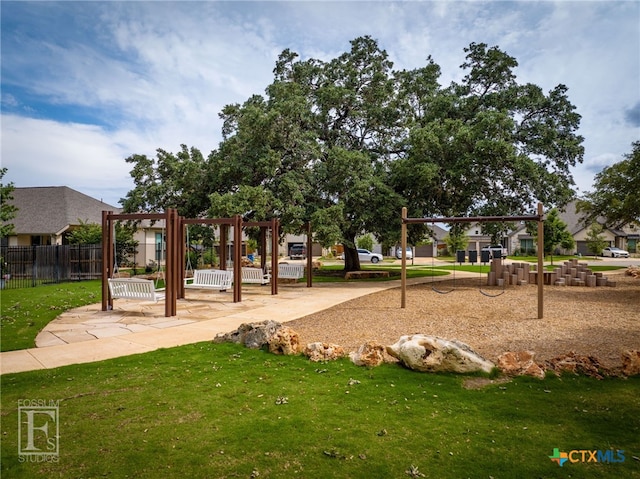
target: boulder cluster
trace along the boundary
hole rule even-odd
[[[498,357],[496,364],[484,358],[465,343],[422,334],[401,336],[395,344],[386,347],[374,341],[369,341],[361,345],[357,351],[347,354],[354,364],[370,368],[378,366],[387,360],[396,361],[410,369],[423,372],[444,372],[467,373],[480,372],[491,373],[496,368],[507,376],[526,375],[542,379],[549,370],[557,374],[568,373],[586,375],[601,379],[605,376],[613,375],[613,371],[607,370],[594,356],[584,356],[571,352],[556,357],[548,361],[542,362],[535,361],[535,353],[531,351],[505,352]],[[318,342],[310,343],[302,346],[299,335],[294,330],[275,321],[270,320],[256,323],[244,323],[235,331],[218,335],[213,342],[233,342],[254,349],[265,349],[275,354],[284,355],[292,355],[303,354],[314,362],[323,362],[335,360],[347,356],[344,348],[337,344]],[[630,350],[622,353],[622,366],[621,371],[624,376],[640,375],[640,350]]]

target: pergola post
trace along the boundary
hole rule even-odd
[[[401,279],[401,308],[406,308],[406,255],[407,233],[407,226],[405,221],[407,214],[407,208],[403,206],[402,211],[401,240],[402,256]]]
[[[306,226],[307,242],[307,287],[312,287],[313,283],[313,266],[312,251],[313,243],[311,223],[309,221]]]
[[[101,275],[102,283],[102,311],[112,310],[112,298],[111,298],[108,286],[108,280],[113,262],[111,259],[111,255],[113,250],[111,234],[111,223],[109,219],[110,211],[102,211],[102,271]]]
[[[242,238],[242,217],[238,215],[233,216],[234,240],[233,256],[234,272],[234,302],[241,302],[242,294],[242,290],[241,286],[242,280],[242,258],[241,254]]]
[[[272,295],[278,295],[278,271],[279,249],[279,220],[276,218],[272,218],[270,226],[271,230],[271,249],[272,253],[271,264],[271,287]]]

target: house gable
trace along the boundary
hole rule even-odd
[[[73,226],[78,226],[80,222],[101,223],[103,210],[121,211],[119,209],[65,186],[59,187],[16,187],[12,193],[13,199],[11,203],[17,207],[16,217],[11,220],[16,236],[53,236],[57,238]]]

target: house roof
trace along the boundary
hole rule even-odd
[[[437,239],[437,241],[443,241],[444,238],[448,235],[448,231],[444,229],[436,224],[429,224],[428,227],[430,228],[431,232],[429,236],[430,236]]]
[[[16,187],[12,193],[13,199],[11,203],[18,208],[16,217],[10,221],[14,226],[15,234],[38,235],[59,234],[65,230],[71,225],[78,225],[82,222],[101,223],[103,210],[107,210],[120,212],[122,210],[65,186],[57,187]]]
[[[559,215],[560,219],[566,223],[567,229],[573,236],[584,229],[589,226],[584,224],[584,214],[577,212],[577,201],[574,200],[567,204],[565,208],[559,211]]]

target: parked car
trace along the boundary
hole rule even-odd
[[[370,262],[375,264],[383,260],[383,255],[377,253],[373,253],[368,250],[359,248],[357,249],[360,262]],[[340,258],[343,260],[346,259],[343,252]]]
[[[303,245],[292,245],[289,251],[289,258],[293,260],[294,259],[306,259],[307,255],[307,251],[305,246]]]
[[[507,257],[507,250],[501,245],[489,245],[491,246],[486,246],[481,249],[484,251],[489,250],[491,254],[491,258],[500,259],[506,259]]]
[[[606,247],[602,252],[602,256],[605,257],[609,257],[616,258],[620,257],[629,258],[629,252],[616,247]]]
[[[413,258],[413,251],[412,247],[408,246],[406,248],[406,258],[409,260]],[[396,258],[398,259],[402,259],[402,248],[397,246],[396,251]]]

